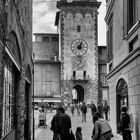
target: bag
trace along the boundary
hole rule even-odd
[[[70,134],[70,140],[75,140],[75,137],[71,129]]]

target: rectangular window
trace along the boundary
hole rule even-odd
[[[86,71],[84,71],[83,74],[84,80],[86,77]]]
[[[107,42],[108,56],[108,62],[110,62],[113,58],[113,24],[112,17],[111,15],[110,21],[108,25],[107,38]]]
[[[42,37],[42,41],[49,42],[49,37]]]
[[[124,24],[123,26],[124,32],[124,38],[126,34],[127,35],[129,31],[136,23],[140,17],[140,9],[139,11],[140,1],[138,0],[124,0],[123,5],[124,5],[123,8],[124,9],[123,12],[123,20],[124,18],[123,23],[124,21],[123,25]]]
[[[15,128],[15,116],[16,112],[15,108],[16,104],[15,99],[16,99],[15,95],[16,97],[15,90],[15,75],[13,71],[13,69],[10,65],[6,64],[8,65],[4,68],[4,87],[3,104],[3,108],[2,112],[3,110],[2,123],[2,137],[4,137],[6,135]]]
[[[43,85],[43,96],[50,96],[52,91],[52,86],[50,82],[46,83]]]
[[[76,71],[73,71],[73,77],[75,80],[76,76]]]
[[[52,80],[52,71],[45,71],[45,76],[44,74],[45,81],[43,82],[51,82]]]
[[[137,5],[137,0],[128,0],[128,30],[130,30],[132,26],[136,23],[137,19],[137,7],[136,3]]]
[[[52,37],[52,42],[58,42],[58,37]]]
[[[138,36],[136,36],[129,44],[129,53],[133,51],[135,48],[136,50],[136,48],[138,45]]]
[[[77,26],[77,32],[81,32],[81,26]]]
[[[112,67],[112,61],[109,65],[109,70],[110,72],[113,68]]]

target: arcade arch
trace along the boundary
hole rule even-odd
[[[72,88],[75,89],[77,94],[77,98],[76,102],[83,102],[84,100],[84,88],[80,85],[76,85]]]

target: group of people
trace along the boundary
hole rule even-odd
[[[73,133],[71,128],[72,124],[71,123],[71,119],[69,115],[65,113],[65,111],[64,107],[58,107],[54,116],[51,122],[51,128],[50,128],[53,132],[53,140],[83,140],[82,135],[82,129],[81,127],[77,127],[75,134],[75,136]],[[93,139],[91,140],[111,140],[112,136],[112,129],[108,122],[108,109],[106,115],[106,106],[109,110],[109,108],[106,102],[104,105],[98,104],[97,106],[92,102],[89,107],[91,108],[91,113],[93,120],[92,120],[94,125],[91,138]],[[122,110],[120,121],[121,122],[120,129],[122,133],[123,140],[132,140],[130,128],[130,118],[128,113],[127,112],[127,108],[126,106],[122,106],[121,110]],[[87,106],[85,102],[83,102],[83,104],[79,107],[82,113],[82,122],[86,120]],[[105,115],[103,115],[103,111]],[[42,113],[41,111],[40,115]],[[104,116],[105,116],[105,120],[104,117]]]
[[[84,102],[80,104],[80,103],[75,104],[73,101],[72,104],[70,106],[72,115],[74,116],[74,111],[76,107],[77,111],[77,115],[80,116],[80,110],[82,114],[82,122],[86,122],[86,119],[87,107],[86,103]]]
[[[107,119],[108,121],[108,110],[106,113],[106,106],[109,110],[109,107],[107,107],[107,103],[105,103],[104,108],[102,105],[98,105],[97,110],[96,112],[96,106],[93,105],[94,110],[90,109],[92,110],[93,119],[94,129],[93,127],[92,138],[94,140],[111,140],[111,139],[113,136],[111,127],[108,122]],[[123,140],[132,140],[131,132],[130,127],[131,123],[130,121],[130,117],[128,113],[127,112],[127,108],[124,104],[121,109],[120,124],[120,129],[122,136]],[[103,116],[103,115],[103,111],[105,111],[105,120]]]

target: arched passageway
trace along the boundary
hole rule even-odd
[[[77,102],[83,102],[84,100],[84,89],[81,85],[77,85],[73,87],[76,91],[77,93]]]

